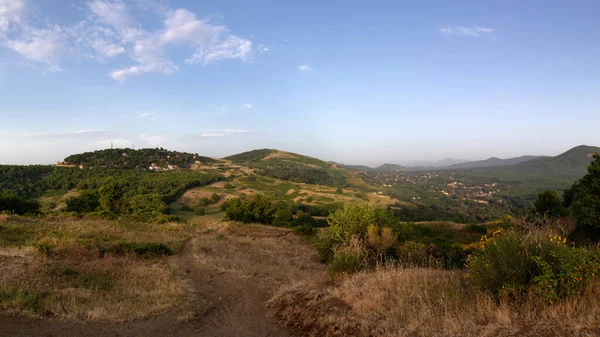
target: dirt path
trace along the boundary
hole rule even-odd
[[[233,336],[264,337],[268,336],[277,337],[292,336],[269,315],[265,307],[269,295],[262,289],[257,286],[257,282],[238,273],[218,270],[201,263],[198,256],[199,247],[198,238],[190,238],[184,242],[181,252],[176,258],[185,287],[190,298],[185,305],[162,314],[139,320],[119,323],[109,322],[87,322],[57,321],[24,317],[8,317],[0,316],[0,337],[15,337],[27,336],[44,337],[75,336],[113,336],[117,337],[134,336],[193,336],[208,337]]]

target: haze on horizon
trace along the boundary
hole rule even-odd
[[[597,98],[600,88],[600,2],[583,0],[574,5],[564,1],[504,1],[491,4],[466,1],[377,2],[347,1],[343,6],[314,0],[295,4],[277,1],[107,0],[72,1],[0,0],[0,164],[50,164],[70,154],[111,147],[159,147],[220,157],[258,148],[274,148],[348,164],[378,165],[386,162],[405,165],[448,158],[475,160],[532,155],[556,155],[578,145],[600,146],[600,102]]]

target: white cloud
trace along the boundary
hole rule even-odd
[[[223,26],[213,25],[205,21],[196,19],[196,15],[186,9],[181,8],[167,14],[166,20],[164,21],[165,29],[161,36],[162,41],[169,43],[180,43],[196,45],[213,45],[219,42],[221,35],[227,33],[227,28]]]
[[[4,34],[10,29],[12,24],[19,24],[21,20],[21,16],[23,12],[24,8],[24,0],[0,0],[0,42]]]
[[[493,28],[478,26],[469,27],[459,26],[449,26],[445,27],[439,28],[439,32],[447,36],[455,35],[462,36],[476,37],[480,37],[485,34],[491,34],[496,30]]]
[[[192,57],[186,60],[186,63],[193,64],[201,62],[207,64],[216,61],[239,58],[243,61],[249,61],[252,49],[252,44],[249,40],[243,39],[233,35],[230,35],[226,40],[218,44],[208,45],[204,45],[198,48]]]
[[[254,131],[245,129],[224,129],[223,132],[228,133],[248,134],[252,134],[257,132]]]
[[[125,3],[120,0],[107,1],[101,0],[95,0],[87,3],[89,8],[97,17],[101,22],[119,29],[125,30],[131,26],[135,22],[129,15]]]
[[[18,53],[28,60],[48,65],[48,70],[55,71],[61,69],[58,65],[61,57],[68,52],[68,45],[67,36],[60,26],[54,26],[47,29],[39,29],[26,27],[21,35],[18,39],[7,39],[5,43],[6,47]]]
[[[298,71],[301,72],[311,72],[312,70],[312,68],[310,66],[306,65],[302,65],[298,67]]]
[[[248,103],[244,103],[243,105],[242,103],[242,106],[248,109],[252,109],[253,107],[253,105]]]
[[[6,47],[20,54],[28,60],[48,65],[48,70],[59,70],[61,63],[68,59],[77,58],[85,58],[105,61],[126,54],[135,64],[123,65],[111,71],[109,75],[116,80],[123,81],[130,77],[150,73],[170,74],[180,69],[170,58],[168,51],[174,46],[189,48],[192,56],[184,60],[189,64],[201,63],[206,64],[229,59],[238,59],[244,62],[252,61],[253,46],[251,41],[229,33],[229,29],[223,25],[215,24],[208,19],[198,19],[195,13],[183,8],[173,10],[149,0],[139,0],[128,2],[121,0],[91,0],[86,2],[85,17],[74,25],[64,26],[49,24],[47,18],[24,22],[25,0],[0,0],[0,47]],[[135,16],[141,10],[153,10],[155,15],[159,15],[159,21],[155,23],[138,21]],[[30,25],[33,21],[38,25]],[[157,27],[151,29],[144,27]],[[6,35],[10,31],[10,36]]]
[[[141,116],[144,117],[151,117],[156,116],[159,114],[155,112],[145,112],[147,113],[142,113]]]
[[[223,133],[203,133],[199,135],[204,138],[212,138],[223,137],[226,135]]]

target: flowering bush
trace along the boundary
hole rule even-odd
[[[538,236],[532,235],[524,235],[513,230],[504,230],[500,229],[485,236],[477,243],[474,252],[468,259],[468,271],[467,276],[474,285],[497,296],[508,296],[514,298],[527,294],[531,294],[540,298],[544,303],[551,304],[560,299],[578,294],[595,278],[600,267],[600,255],[597,249],[578,248],[568,245],[564,237],[554,234]]]

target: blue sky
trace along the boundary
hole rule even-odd
[[[470,159],[538,154],[555,155],[579,144],[600,145],[600,80],[600,1],[483,1],[277,1],[37,0],[0,0],[0,163],[51,163],[72,153],[109,147],[111,142],[120,147],[162,147],[219,157],[256,148],[276,148],[346,163],[375,165],[387,162],[404,164],[447,157]]]

